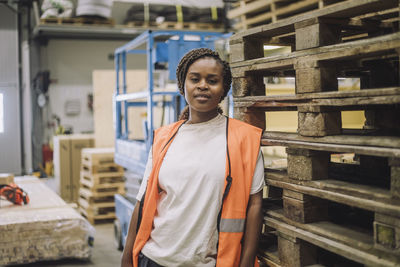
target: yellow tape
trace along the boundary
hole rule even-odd
[[[183,22],[183,17],[182,6],[180,5],[176,5],[176,12],[177,18],[177,22]]]
[[[211,16],[212,20],[216,21],[217,19],[218,21],[218,16],[217,7],[213,6],[212,8],[211,6]]]

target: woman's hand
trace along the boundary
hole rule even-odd
[[[128,253],[130,252],[125,253],[125,250],[122,256],[121,263],[121,267],[133,267],[132,254],[132,252]]]
[[[262,204],[263,190],[257,193],[250,196],[248,206],[247,208],[246,223],[244,235],[244,240],[241,253],[240,267],[247,267],[254,266],[258,245],[259,237],[261,233],[262,225]]]
[[[121,267],[133,267],[133,263],[132,254],[134,243],[136,238],[138,215],[139,213],[140,201],[138,201],[135,206],[131,219],[124,249],[121,260]]]

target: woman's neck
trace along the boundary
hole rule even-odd
[[[198,113],[200,112],[194,112],[190,110],[189,113],[189,117],[187,123],[190,124],[200,123],[208,121],[214,118],[219,114],[217,110],[211,112],[203,113],[205,112]]]

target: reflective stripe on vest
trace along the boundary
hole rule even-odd
[[[245,226],[247,206],[250,195],[251,186],[258,155],[262,130],[255,127],[234,119],[229,119],[229,133],[227,142],[230,152],[231,171],[232,183],[229,191],[222,205],[222,210],[219,228],[220,228],[216,265],[218,267],[234,267],[239,265],[241,249],[241,243]],[[156,212],[158,196],[158,174],[164,157],[169,147],[174,136],[184,121],[180,121],[173,124],[160,128],[155,131],[153,147],[153,168],[149,177],[143,208],[143,212],[141,225],[136,237],[133,250],[133,259],[134,267],[137,267],[139,253],[149,238],[152,230],[153,220]],[[227,158],[226,163],[226,173],[225,177],[229,177],[229,166]],[[227,182],[225,180],[225,190]]]
[[[220,232],[226,232],[235,233],[244,232],[245,223],[245,219],[226,219],[222,218],[220,224]]]

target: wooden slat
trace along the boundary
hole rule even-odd
[[[275,262],[269,258],[271,254],[268,253],[267,255],[259,255],[258,257],[260,261],[266,264],[268,265],[266,266],[273,267],[282,267],[281,265]]]
[[[255,11],[259,11],[261,9],[269,6],[273,1],[274,0],[256,0],[258,1],[253,1],[248,4],[239,7],[231,10],[227,12],[227,18],[231,19],[250,13]]]
[[[300,224],[298,227],[285,223],[280,220],[273,218],[267,215],[264,219],[266,225],[276,229],[281,232],[290,236],[294,236],[322,248],[345,257],[354,261],[366,264],[369,266],[386,267],[390,266],[393,267],[398,266],[399,261],[393,257],[382,257],[383,252],[371,253],[371,250],[367,251],[362,250],[356,247],[354,247],[342,243],[311,232],[303,229],[304,224]],[[325,231],[329,231],[328,229],[324,229]]]
[[[82,158],[85,163],[89,165],[97,165],[114,163],[114,148],[86,148],[82,150]]]
[[[280,210],[272,210],[267,212],[267,214],[264,220],[267,225],[288,234],[309,242],[315,245],[355,261],[366,264],[371,264],[368,266],[397,266],[400,262],[400,256],[378,250],[373,247],[373,235],[364,234],[354,230],[325,221],[307,224],[296,223],[285,218]]]
[[[315,67],[316,62],[324,60],[337,60],[344,59],[348,60],[352,59],[361,58],[371,55],[375,56],[380,54],[395,53],[395,49],[400,47],[400,33],[391,34],[367,39],[315,48],[297,51],[290,54],[267,57],[249,60],[233,63],[231,64],[233,76],[243,77],[243,73],[255,71],[270,70],[283,70],[288,68],[293,69],[295,64],[313,64],[311,67]]]
[[[90,188],[91,187],[84,183],[86,182],[81,180],[81,187],[79,193],[79,194],[84,196],[87,199],[91,197],[102,197],[113,196],[116,194],[124,194],[125,192],[124,184],[114,184],[111,186],[106,187],[102,187]]]
[[[235,107],[260,108],[266,111],[294,110],[298,107],[304,106],[311,107],[321,106],[328,107],[340,107],[343,111],[343,107],[353,107],[371,105],[385,105],[400,104],[400,87],[396,87],[394,88],[349,91],[342,91],[318,93],[290,95],[260,96],[238,97],[234,98],[234,103]]]
[[[267,184],[273,186],[294,191],[343,204],[394,216],[400,217],[400,201],[395,199],[390,198],[390,193],[388,190],[384,190],[370,186],[354,184],[345,182],[330,180],[308,181],[296,181],[287,177],[287,175],[281,172],[267,172],[266,175],[267,179],[266,180]]]
[[[248,26],[266,21],[282,15],[289,14],[298,10],[300,10],[310,6],[315,5],[320,1],[318,0],[304,0],[302,1],[296,1],[296,2],[286,6],[279,8],[275,8],[275,10],[271,10],[270,12],[266,12],[260,15],[250,18],[246,18],[246,20],[245,24]]]
[[[319,137],[311,137],[301,136],[295,133],[277,132],[264,132],[261,143],[264,145],[271,145],[286,146],[294,148],[301,148],[314,150],[347,153],[355,153],[365,155],[372,155],[386,157],[400,157],[400,137],[384,136],[372,136],[350,135],[338,135]]]
[[[387,0],[383,1],[379,0],[351,0],[327,6],[321,9],[309,12],[285,19],[272,24],[263,25],[244,31],[238,33],[231,37],[231,43],[239,41],[243,38],[252,37],[270,37],[279,34],[283,34],[294,31],[294,23],[316,18],[348,18],[382,10],[398,7],[398,0]]]
[[[374,244],[372,228],[370,234],[361,232],[351,229],[347,228],[343,226],[334,224],[328,221],[321,221],[312,223],[304,224],[293,221],[285,217],[282,209],[274,209],[272,210],[268,210],[265,215],[270,216],[283,222],[294,226],[303,228],[303,229],[311,232],[325,237],[351,246],[357,248],[364,250],[368,250],[373,248]]]

